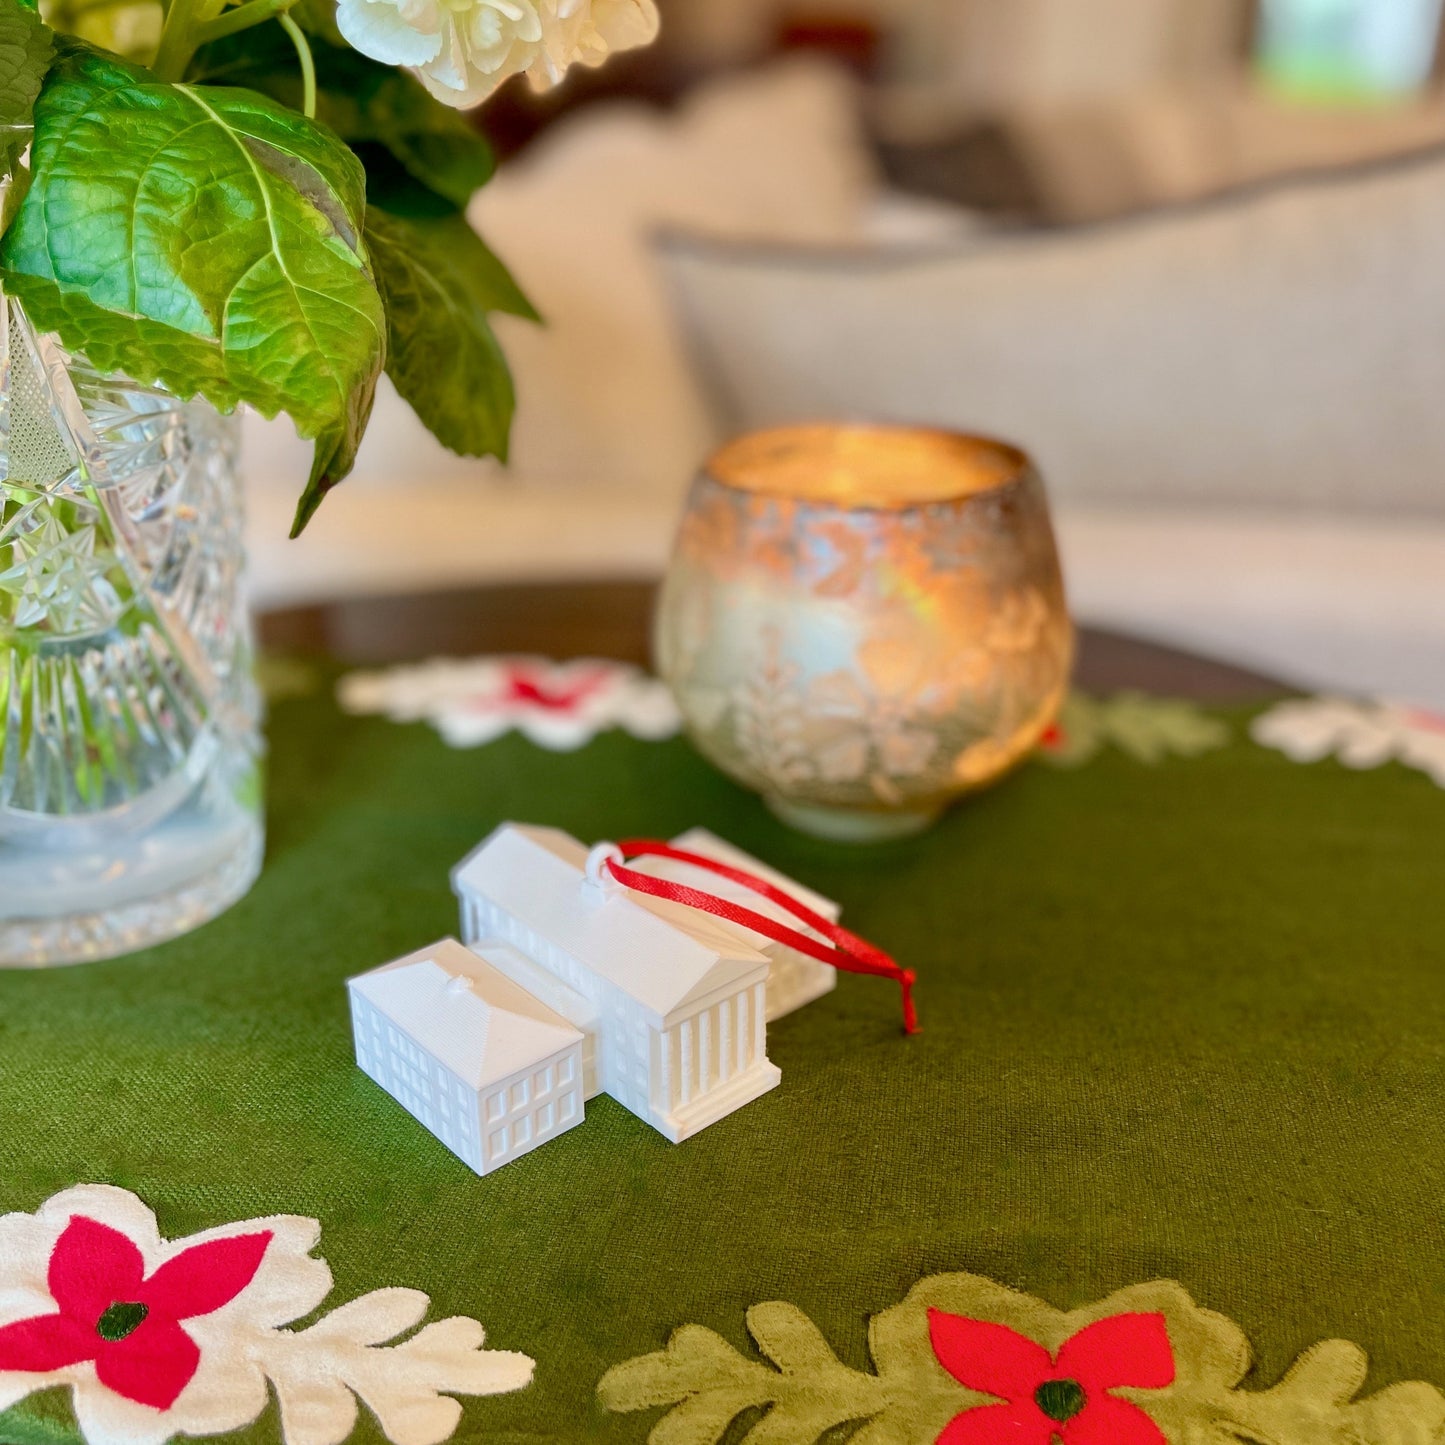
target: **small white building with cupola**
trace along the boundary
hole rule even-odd
[[[455,939],[447,939],[351,981],[349,988],[357,1062],[361,1069],[479,1174],[487,1173],[583,1121],[582,1032]]]

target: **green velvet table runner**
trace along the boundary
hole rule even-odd
[[[1069,1309],[1138,1282],[1171,1278],[1250,1335],[1264,1384],[1314,1341],[1343,1335],[1369,1352],[1371,1389],[1406,1377],[1445,1382],[1445,794],[1399,765],[1355,774],[1332,762],[1301,767],[1248,741],[1239,712],[1225,749],[1149,767],[1110,748],[1074,770],[1031,765],[918,840],[859,850],[792,835],[679,741],[649,744],[613,732],[572,754],[548,753],[513,735],[476,751],[451,751],[425,726],[346,717],[322,695],[280,703],[271,720],[269,863],[247,900],[194,935],[129,959],[54,972],[0,974],[0,1210],[28,1210],[77,1181],[123,1185],[153,1206],[168,1237],[275,1212],[317,1217],[338,1301],[388,1284],[429,1292],[434,1315],[469,1314],[486,1324],[489,1345],[536,1357],[535,1383],[518,1393],[467,1401],[457,1441],[644,1440],[656,1416],[604,1412],[595,1393],[603,1372],[693,1321],[744,1347],[743,1311],[761,1300],[799,1305],[849,1365],[866,1367],[865,1322],[931,1273],[969,1270]],[[844,921],[917,971],[922,1034],[901,1037],[896,988],[861,976],[768,1030],[780,1088],[677,1147],[605,1097],[591,1102],[582,1127],[480,1180],[354,1067],[344,979],[458,929],[447,869],[503,819],[558,825],[585,840],[708,828],[844,904]],[[0,1416],[2,1445],[73,1439],[65,1395],[49,1391]],[[274,1407],[244,1433],[245,1440],[278,1440]],[[364,1411],[355,1439],[383,1439]]]

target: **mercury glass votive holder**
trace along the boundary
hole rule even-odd
[[[1006,443],[937,430],[886,426],[805,425],[742,436],[714,455],[692,487],[655,617],[655,655],[698,749],[725,773],[759,792],[780,819],[816,837],[863,842],[903,836],[926,829],[955,797],[991,784],[1033,750],[1063,702],[1072,661],[1073,636],[1043,482],[1027,455]]]

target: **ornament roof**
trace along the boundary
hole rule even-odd
[[[736,929],[715,918],[679,904],[630,892],[610,880],[599,887],[586,881],[587,848],[563,831],[549,828],[508,824],[501,826],[452,872],[453,888],[488,900],[516,920],[522,929],[567,954],[636,1001],[663,1027],[670,1015],[717,992],[737,989],[765,977],[769,959]],[[539,962],[545,963],[525,937],[506,940]]]
[[[538,999],[454,939],[449,938],[349,981],[351,990],[369,1002],[442,1065],[473,1088],[483,1090],[537,1065],[583,1039],[582,1033]]]

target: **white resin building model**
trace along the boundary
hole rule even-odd
[[[591,1048],[584,1051],[584,1094],[606,1092],[676,1143],[774,1087],[781,1077],[765,1054],[767,957],[730,925],[682,905],[630,892],[609,878],[588,879],[588,849],[559,830],[508,825],[499,829],[455,869],[451,878],[461,906],[463,941],[590,1036]]]
[[[452,938],[355,979],[349,984],[357,1064],[477,1173],[485,1174],[582,1121],[582,1032]]]
[[[832,988],[834,970],[762,935],[690,907],[626,889],[600,867],[605,848],[592,851],[556,828],[502,825],[452,871],[466,948],[449,939],[349,982],[359,1066],[475,1170],[484,1174],[580,1121],[582,1101],[603,1091],[677,1143],[775,1087],[781,1076],[766,1054],[766,1023]],[[648,858],[635,865],[655,875],[689,883],[801,928],[788,913],[740,885],[674,860]],[[700,829],[674,843],[764,877],[834,921],[838,908]]]
[[[837,969],[813,959],[786,944],[741,927],[738,931],[768,957],[770,964],[766,993],[766,1016],[770,1023],[831,991],[836,985]],[[842,912],[838,904],[806,888],[702,828],[695,828],[671,840],[673,846],[741,869],[778,886],[814,912],[836,924]],[[661,857],[643,857],[630,865],[640,872],[698,887],[755,911],[806,934],[811,931],[786,910],[748,888],[693,865]]]

